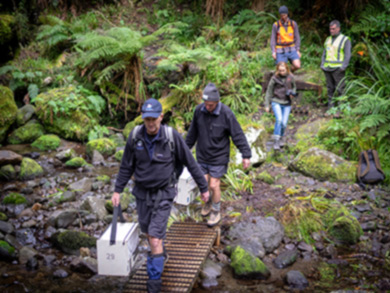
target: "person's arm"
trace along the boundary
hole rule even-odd
[[[344,60],[342,65],[340,69],[343,71],[345,71],[349,64],[351,57],[351,43],[349,39],[349,38],[345,41],[344,50]]]
[[[190,150],[193,146],[194,146],[196,142],[198,137],[197,120],[196,115],[197,117],[197,112],[198,108],[196,108],[196,109],[194,112],[192,121],[187,135],[185,141],[185,142]]]
[[[268,109],[267,113],[268,112],[270,107],[271,101],[273,95],[274,89],[274,83],[275,83],[273,78],[271,78],[269,83],[267,89],[265,97],[265,106],[266,110]]]
[[[321,66],[320,67],[323,71],[324,69],[325,59],[326,55],[326,51],[324,48],[321,61]]]
[[[295,79],[293,75],[292,76],[292,81],[291,79],[292,87],[292,91],[295,95],[297,93],[297,89]],[[291,99],[291,96],[290,97]]]
[[[276,59],[276,42],[277,30],[277,26],[274,22],[272,29],[270,44],[271,48],[271,52],[274,59]]]
[[[299,29],[297,24],[294,20],[294,43],[297,51],[300,55],[300,48],[301,42],[300,38]]]
[[[227,118],[227,123],[229,124],[229,128],[230,134],[235,145],[239,150],[241,152],[242,156],[243,159],[247,159],[251,158],[251,150],[247,140],[243,131],[234,114],[230,111]]]
[[[119,200],[120,194],[123,190],[126,185],[133,174],[134,172],[134,163],[132,145],[132,131],[129,135],[129,137],[125,147],[124,154],[122,158],[120,167],[116,181],[113,195],[112,196],[112,202],[115,207],[119,204]]]

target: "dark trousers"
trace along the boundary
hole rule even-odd
[[[341,71],[339,68],[333,71],[324,71],[324,72],[326,79],[327,88],[328,94],[328,108],[334,107],[334,102],[333,97],[337,97],[343,95],[345,87],[344,76],[345,78],[345,71]],[[336,95],[335,91],[337,91]]]

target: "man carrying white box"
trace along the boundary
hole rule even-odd
[[[142,232],[146,233],[151,250],[147,259],[147,270],[149,278],[147,282],[148,292],[160,292],[162,283],[161,277],[167,256],[164,250],[163,241],[165,237],[168,219],[176,192],[177,175],[176,168],[178,163],[186,166],[196,182],[201,192],[202,199],[207,202],[209,198],[208,186],[203,174],[184,141],[178,132],[167,126],[161,125],[163,117],[161,103],[154,99],[148,99],[142,107],[142,117],[144,124],[139,128],[133,129],[128,138],[115,186],[115,191],[112,196],[113,205],[118,206],[120,199],[120,194],[133,174],[135,179],[135,186],[132,192],[136,199],[139,226]]]

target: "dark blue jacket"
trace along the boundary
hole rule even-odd
[[[169,147],[169,141],[163,130],[164,125],[161,125],[158,135],[154,141],[154,147],[152,159],[151,160],[145,140],[146,134],[145,126],[142,126],[138,132],[135,139],[135,145],[132,141],[132,131],[128,138],[115,186],[115,192],[121,193],[132,175],[134,175],[136,185],[132,192],[137,198],[144,199],[144,189],[154,190],[159,189],[165,189],[169,184],[174,170],[172,153]],[[208,186],[203,174],[183,139],[177,131],[173,129],[173,134],[175,145],[176,162],[180,162],[187,167],[202,193],[208,191]],[[171,194],[162,196],[165,198],[169,197],[173,198],[176,194]]]
[[[212,113],[210,113],[206,110],[204,103],[197,106],[195,110],[192,122],[185,140],[189,148],[192,148],[197,141],[196,150],[196,155],[198,163],[204,163],[212,165],[223,165],[228,164],[230,153],[230,137],[232,138],[233,142],[240,151],[243,158],[251,158],[251,150],[242,129],[237,120],[234,114],[229,107],[220,102]]]

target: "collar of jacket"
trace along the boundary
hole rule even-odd
[[[205,113],[207,113],[218,116],[219,115],[220,115],[221,108],[222,106],[220,101],[217,106],[213,111],[213,112],[210,113],[206,108],[204,104],[202,106],[201,111]]]

